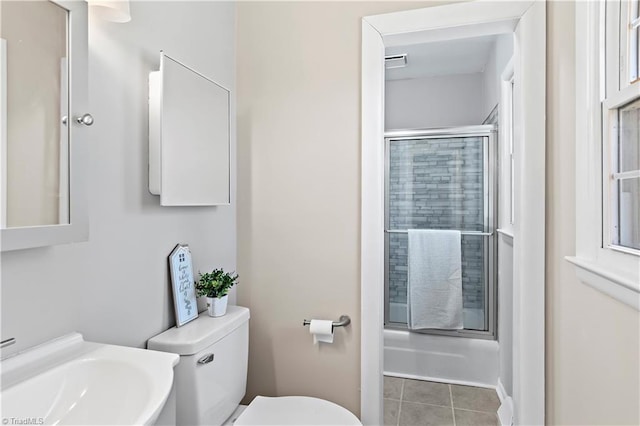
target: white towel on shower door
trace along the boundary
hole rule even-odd
[[[460,231],[440,230],[408,230],[408,284],[407,299],[408,325],[409,329],[422,329],[426,328],[445,329],[463,329],[463,312],[461,258],[461,235]]]

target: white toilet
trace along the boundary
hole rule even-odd
[[[205,311],[195,320],[179,328],[173,328],[148,340],[148,349],[180,354],[180,362],[175,368],[176,408],[177,425],[223,425],[237,408],[246,391],[248,356],[248,337],[249,309],[237,306],[229,306],[227,314],[217,318],[209,317]],[[357,417],[343,407],[322,399],[299,396],[276,397],[272,398],[257,396],[234,422],[234,426],[266,425],[361,425]]]

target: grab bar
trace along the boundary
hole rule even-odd
[[[332,323],[332,327],[341,327],[349,325],[351,321],[350,317],[347,315],[341,315],[338,322],[334,322]],[[303,322],[303,326],[305,326],[310,325],[311,321],[304,318]]]
[[[492,236],[494,232],[489,232],[469,231],[461,231],[459,232],[463,235],[467,235],[488,236]],[[408,233],[408,230],[386,230],[383,232],[388,233]]]

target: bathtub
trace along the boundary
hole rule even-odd
[[[385,329],[383,333],[384,339],[384,375],[449,383],[495,388],[498,382],[499,370],[499,360],[498,341],[490,340],[413,333],[406,330]]]

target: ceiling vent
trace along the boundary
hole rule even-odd
[[[406,54],[391,55],[385,57],[385,68],[387,69],[407,67],[407,54]]]

